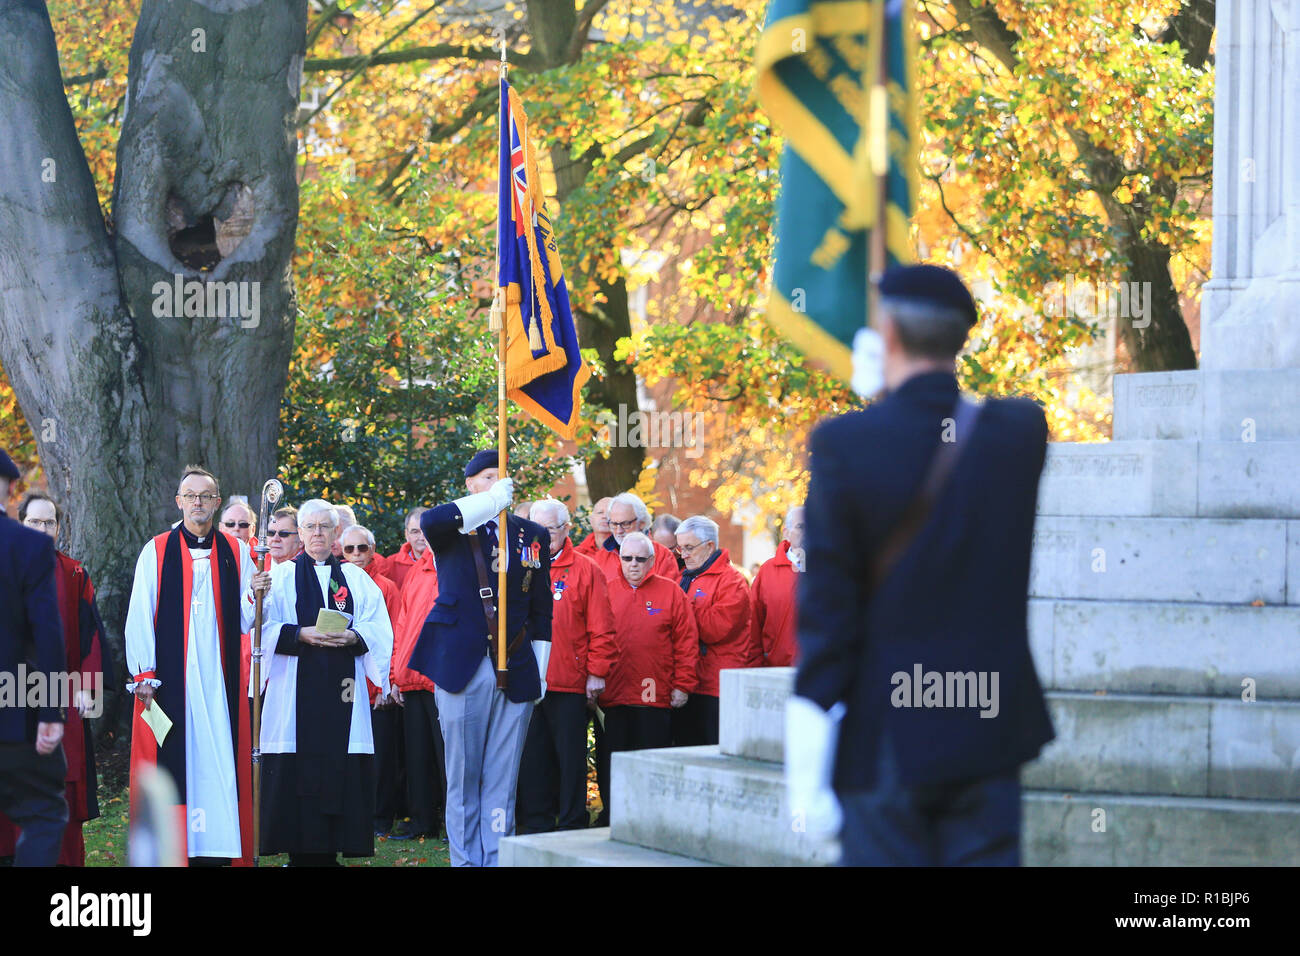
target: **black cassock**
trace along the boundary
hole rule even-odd
[[[282,624],[279,635],[266,635],[276,641],[274,653],[297,657],[295,714],[296,752],[262,754],[261,853],[373,855],[374,775],[373,754],[348,753],[353,703],[341,690],[355,674],[355,657],[367,652],[364,636],[358,644],[340,648],[323,648],[297,641],[300,626],[313,625],[324,604],[314,562],[304,551],[294,561],[297,625]],[[341,588],[347,586],[338,559],[330,557],[330,580]],[[354,609],[352,594],[348,588],[342,610],[351,615]],[[365,682],[353,692],[366,695]]]

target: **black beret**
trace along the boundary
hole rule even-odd
[[[2,449],[0,449],[0,477],[12,481],[17,481],[20,477],[20,472],[8,454]]]
[[[888,268],[879,282],[879,290],[882,297],[909,300],[952,309],[966,316],[972,327],[978,320],[978,314],[973,297],[960,277],[951,270],[936,265],[905,265]]]
[[[485,449],[476,453],[465,467],[465,477],[470,478],[488,468],[499,468],[499,455],[497,449]]]

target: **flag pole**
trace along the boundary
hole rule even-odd
[[[506,477],[508,472],[506,389],[506,322],[504,292],[500,285],[501,257],[500,210],[498,220],[496,261],[493,281],[496,286],[489,324],[498,334],[497,379],[497,408],[499,476]],[[508,510],[504,507],[498,516],[497,587],[497,663],[496,670],[497,686],[505,690],[507,679],[507,645],[506,638],[508,611],[506,596],[506,582],[509,557]],[[499,115],[503,128],[500,132],[499,142],[508,141],[509,115],[503,89]],[[503,82],[507,76],[506,39],[503,32],[501,38],[499,78]],[[501,157],[498,155],[498,170],[501,177]],[[503,183],[498,183],[499,203]]]
[[[880,19],[878,71],[868,99],[870,113],[868,118],[870,139],[869,152],[877,206],[874,226],[870,235],[868,273],[869,284],[868,295],[869,306],[868,327],[877,327],[879,296],[878,284],[887,266],[887,223],[889,152],[888,147],[889,118],[888,89],[888,53],[890,2],[883,1]]]

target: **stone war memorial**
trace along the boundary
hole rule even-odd
[[[1031,580],[1029,638],[1058,738],[1023,772],[1022,849],[1026,866],[1274,866],[1300,863],[1300,112],[1300,0],[1221,0],[1217,5],[1212,274],[1204,289],[1200,369],[1115,376],[1113,441],[1050,444],[1039,496]],[[609,829],[507,838],[502,844],[502,865],[599,866],[824,865],[837,859],[834,847],[808,839],[793,826],[783,787],[783,707],[793,685],[793,668],[723,672],[720,745],[615,754],[612,767],[614,798]]]

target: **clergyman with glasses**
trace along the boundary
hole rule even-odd
[[[146,543],[137,561],[125,628],[129,691],[136,695],[132,726],[131,769],[132,811],[135,815],[141,778],[152,765],[169,772],[178,797],[177,836],[191,864],[252,863],[251,732],[247,685],[241,682],[241,633],[250,630],[254,612],[252,586],[269,584],[269,574],[258,574],[246,543],[213,527],[222,498],[216,476],[196,464],[184,468],[175,501],[184,520]]]

